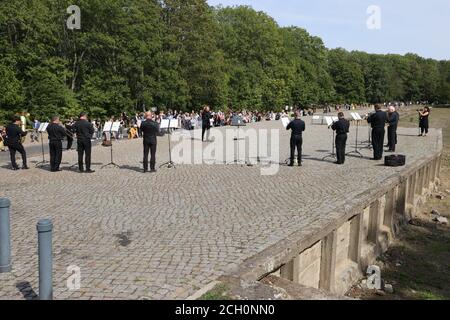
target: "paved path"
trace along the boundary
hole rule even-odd
[[[304,139],[305,164],[302,168],[281,167],[276,175],[262,176],[260,165],[249,167],[217,165],[178,165],[176,169],[160,169],[158,173],[145,175],[140,172],[142,148],[142,140],[124,141],[114,144],[115,160],[124,168],[99,170],[101,165],[109,162],[109,149],[99,146],[94,148],[93,155],[95,174],[87,175],[68,170],[54,174],[42,169],[14,172],[6,169],[6,162],[0,170],[0,195],[10,198],[13,204],[11,210],[13,262],[13,273],[0,275],[0,299],[32,299],[38,290],[36,221],[41,218],[51,218],[55,224],[54,241],[54,282],[56,299],[178,299],[185,298],[254,255],[283,239],[295,231],[303,229],[339,204],[358,195],[402,169],[386,168],[381,163],[368,160],[371,154],[369,150],[363,150],[366,159],[350,157],[344,167],[321,161],[331,147],[331,132],[324,126],[313,126],[309,124]],[[428,138],[418,138],[416,129],[399,129],[399,152],[407,155],[409,163],[435,150],[439,132],[432,130]],[[287,158],[289,134],[281,126],[281,122],[265,122],[250,126],[256,129],[280,129],[280,162]],[[65,284],[69,274],[66,267],[75,265],[81,268],[81,290],[70,291]],[[168,160],[167,136],[159,140],[158,164]],[[65,167],[76,162],[76,151],[64,153]],[[367,128],[363,127],[360,132],[362,141],[367,138]],[[354,140],[355,130],[353,126],[349,142]],[[30,164],[39,161],[38,157],[31,159]]]

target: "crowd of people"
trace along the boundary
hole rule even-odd
[[[266,121],[277,121],[285,117],[296,116],[286,129],[293,131],[293,136],[291,140],[291,167],[294,163],[294,155],[297,148],[298,164],[301,165],[302,133],[305,129],[305,124],[301,117],[312,116],[317,112],[315,108],[305,110],[288,108],[280,112],[240,111],[211,111],[207,105],[199,112],[184,113],[177,111],[137,113],[131,117],[124,113],[116,118],[88,120],[88,114],[82,113],[77,120],[70,119],[62,123],[57,115],[52,118],[51,122],[46,130],[50,144],[51,164],[51,171],[60,171],[59,167],[62,155],[62,140],[67,140],[67,150],[71,149],[76,137],[80,172],[84,172],[83,161],[85,155],[86,172],[92,172],[90,166],[91,140],[102,139],[104,145],[109,146],[112,140],[125,138],[132,139],[143,138],[146,156],[143,163],[148,162],[148,153],[151,152],[151,171],[154,171],[156,147],[156,133],[161,131],[160,124],[167,119],[177,122],[178,128],[187,130],[202,129],[202,141],[209,140],[209,130],[213,127],[231,126],[236,117],[245,124]],[[26,126],[30,127],[31,142],[38,142],[41,123],[38,119],[30,120],[30,115],[25,113],[14,116],[12,123],[5,128],[0,128],[0,150],[4,151],[8,146],[11,156],[11,163],[14,170],[19,170],[15,158],[17,151],[22,155],[23,163],[23,169],[28,169],[26,161],[26,154],[23,144],[24,139],[28,132]],[[368,122],[373,127],[372,140],[374,151],[374,160],[380,160],[382,156],[386,122],[388,126],[388,152],[394,152],[397,141],[396,131],[399,120],[397,109],[404,105],[386,104],[388,112],[382,112],[383,105],[374,106],[376,111],[368,117]],[[334,106],[339,116],[339,121],[329,127],[336,131],[337,164],[345,163],[345,148],[349,124],[339,106]],[[419,115],[420,137],[428,134],[430,110],[429,106],[417,111]],[[113,123],[119,123],[119,130],[102,131],[106,122]],[[357,109],[352,105],[344,105],[345,109]],[[326,108],[325,113],[330,112]]]

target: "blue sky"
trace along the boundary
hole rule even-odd
[[[349,50],[359,50],[374,53],[395,53],[404,54],[410,52],[429,58],[450,60],[450,0],[315,0],[207,0],[210,5],[220,5],[226,6],[241,5],[248,5],[259,11],[264,11],[274,18],[282,26],[298,26],[304,28],[311,34],[321,37],[328,48],[342,47]],[[370,30],[366,27],[369,16],[367,10],[370,5],[377,5],[381,11],[381,30]]]

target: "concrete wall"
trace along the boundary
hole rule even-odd
[[[432,193],[439,182],[439,171],[441,158],[440,155],[409,172],[404,178],[386,188],[380,194],[364,207],[358,211],[347,220],[342,222],[310,247],[298,253],[295,258],[282,266],[278,275],[301,285],[320,289],[324,289],[336,294],[344,294],[355,282],[361,278],[368,265],[372,264],[378,255],[386,251],[398,232],[400,225],[414,216],[417,206],[425,201],[428,196]]]

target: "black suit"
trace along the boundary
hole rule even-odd
[[[52,123],[47,127],[47,131],[49,140],[50,158],[50,166],[52,173],[59,170],[62,158],[62,140],[66,137],[66,133],[65,129],[61,126],[57,124]]]
[[[159,136],[160,128],[159,124],[151,120],[147,120],[141,124],[141,130],[143,137],[144,152],[143,157],[144,172],[148,172],[148,155],[150,150],[151,155],[150,164],[150,168],[152,171],[155,170],[156,161],[157,139],[158,134]]]
[[[291,122],[287,125],[287,130],[292,130],[291,138],[290,143],[290,165],[294,164],[295,155],[295,151],[297,148],[298,156],[298,164],[301,165],[302,161],[302,146],[303,142],[302,135],[306,128],[305,122],[300,119],[296,119]]]
[[[372,142],[374,154],[374,160],[381,160],[383,155],[383,150],[385,131],[385,125],[388,120],[387,113],[379,110],[369,116],[368,121],[371,125],[372,129]]]
[[[337,121],[337,122],[333,123],[332,128],[336,133],[336,142],[335,140],[336,145],[337,163],[340,164],[344,164],[345,162],[345,151],[347,139],[348,138],[347,133],[349,132],[350,124],[346,119],[342,118]]]
[[[212,117],[211,113],[209,112],[204,112],[202,115],[202,141],[204,141],[204,136],[206,131],[211,129],[211,125],[210,120]]]
[[[71,124],[66,124],[65,127],[67,131],[66,135],[67,139],[67,145],[66,149],[69,150],[72,148],[73,140],[73,125]]]
[[[12,167],[16,169],[18,168],[15,157],[17,151],[21,154],[23,162],[23,167],[27,167],[27,160],[26,153],[21,141],[22,137],[26,136],[28,132],[24,132],[19,126],[13,123],[6,127],[6,134],[7,138],[6,141],[6,145],[9,149]]]
[[[388,130],[388,142],[389,150],[395,152],[397,141],[397,129],[399,121],[399,115],[397,112],[393,112],[388,114],[388,121],[389,125]]]
[[[95,131],[92,124],[86,120],[78,120],[73,126],[73,130],[77,136],[77,142],[78,160],[79,170],[84,172],[83,163],[83,156],[85,155],[86,170],[89,171],[91,167],[91,150],[92,146],[91,143],[91,139]]]

